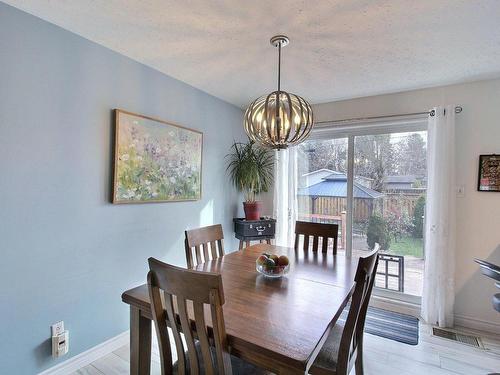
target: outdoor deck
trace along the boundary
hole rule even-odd
[[[404,293],[417,296],[422,296],[422,286],[424,267],[424,259],[406,255],[404,257]],[[353,256],[364,256],[368,250],[366,248],[366,242],[360,239],[353,241]],[[389,278],[389,288],[393,290],[398,290],[398,282],[397,278]],[[384,286],[384,277],[378,274],[376,281],[376,286]],[[396,265],[391,265],[389,268],[390,273],[397,273]],[[339,253],[341,254],[345,251],[339,248]]]

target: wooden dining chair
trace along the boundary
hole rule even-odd
[[[368,306],[376,275],[376,270],[378,262],[378,256],[379,246],[377,243],[374,249],[368,256],[359,259],[355,279],[355,288],[350,303],[349,310],[345,324],[339,324],[339,322],[333,327],[315,360],[310,371],[312,375],[348,375],[355,364],[355,375],[363,375],[363,333]]]
[[[187,266],[189,268],[194,268],[197,264],[202,263],[211,259],[215,259],[224,255],[223,238],[223,230],[221,224],[208,226],[185,231],[185,247]]]
[[[303,245],[303,251],[309,251],[309,242],[311,235],[313,238],[313,244],[312,249],[314,252],[318,251],[320,237],[322,240],[322,252],[326,254],[328,247],[329,239],[333,239],[333,254],[337,254],[338,228],[338,224],[328,224],[308,222],[300,221],[296,221],[295,230],[295,249],[297,250],[299,247],[300,236],[304,236]]]
[[[175,373],[182,375],[188,373],[192,375],[203,374],[209,375],[216,374],[227,375],[235,373],[240,374],[265,374],[265,372],[246,362],[229,354],[222,307],[225,303],[221,274],[189,270],[170,265],[153,258],[149,258],[148,288],[159,347],[160,354],[162,375]],[[171,349],[167,327],[171,327],[173,334],[178,361],[172,365]],[[211,326],[207,328],[205,305],[209,306],[210,321]],[[186,348],[181,337],[181,331],[185,338]]]

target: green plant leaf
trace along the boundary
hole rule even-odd
[[[273,153],[269,150],[256,145],[252,140],[246,143],[234,142],[229,153],[226,157],[228,160],[227,170],[231,181],[238,190],[244,192],[246,202],[255,201],[256,194],[268,191],[273,182],[274,157]]]

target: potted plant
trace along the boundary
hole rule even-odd
[[[236,142],[231,146],[231,152],[226,156],[229,160],[227,168],[231,181],[238,190],[244,193],[245,200],[243,204],[245,213],[246,220],[259,220],[262,202],[256,200],[256,196],[262,192],[267,192],[272,183],[273,179],[274,158],[272,152],[256,145],[254,141],[250,141],[246,143]]]

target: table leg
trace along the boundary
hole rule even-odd
[[[240,240],[239,243],[239,250],[242,250],[243,248],[243,240]]]
[[[142,316],[140,309],[132,306],[130,308],[130,375],[150,375],[151,351],[151,320]]]

